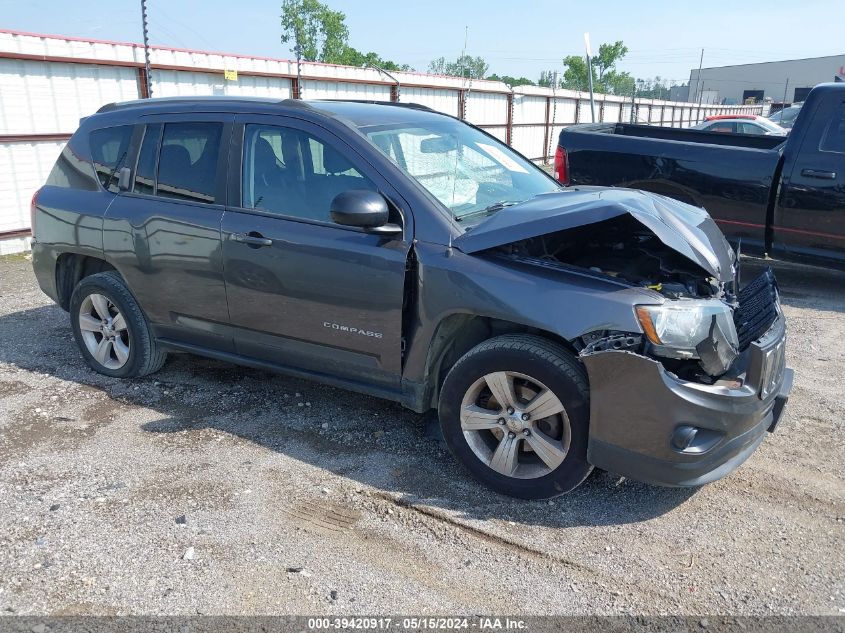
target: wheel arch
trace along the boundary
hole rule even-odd
[[[539,336],[562,345],[577,358],[577,352],[572,343],[558,334],[522,323],[498,318],[466,313],[453,313],[444,317],[438,324],[429,344],[424,373],[428,397],[426,399],[427,408],[436,408],[442,385],[448,371],[456,361],[478,344],[504,334],[530,334]]]
[[[117,270],[104,259],[88,255],[73,253],[61,253],[56,261],[55,272],[56,290],[59,304],[66,312],[69,308],[70,299],[74,289],[79,282],[86,277],[109,270]]]

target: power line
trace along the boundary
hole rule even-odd
[[[166,11],[157,0],[155,10],[162,15],[162,17],[172,25],[177,25],[189,31],[196,36],[211,50],[216,46],[201,33],[189,25],[182,21],[172,17],[172,15]]]

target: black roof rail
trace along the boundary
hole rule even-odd
[[[185,104],[209,102],[220,103],[251,103],[280,104],[291,105],[292,99],[279,100],[262,97],[236,96],[212,96],[198,95],[196,96],[159,97],[144,99],[140,99],[109,103],[102,106],[96,113],[103,113],[132,107],[177,104]]]
[[[396,102],[390,101],[345,99],[316,99],[312,100],[307,100],[313,102],[352,103],[367,104],[384,105],[396,107],[401,107],[427,111],[438,112],[428,106],[421,104],[410,102]]]
[[[283,105],[289,107],[312,109],[309,100],[314,102],[353,103],[383,105],[435,112],[431,107],[415,103],[370,100],[336,99],[299,100],[290,98],[281,100],[275,100],[264,97],[232,96],[180,96],[178,97],[158,97],[150,99],[142,99],[108,103],[98,109],[96,113],[105,113],[135,107],[162,105],[200,103],[204,102],[227,103],[258,103]]]

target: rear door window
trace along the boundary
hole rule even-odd
[[[104,188],[115,193],[119,191],[117,182],[119,170],[126,165],[128,150],[132,132],[132,126],[127,125],[99,129],[91,132],[89,138],[89,142],[94,168],[100,183]]]
[[[218,122],[179,122],[147,124],[137,164],[133,189],[135,193],[206,203],[216,203],[217,178],[216,178],[223,124]]]
[[[133,189],[135,193],[151,195],[155,194],[155,177],[158,154],[158,149],[162,126],[161,124],[152,124],[146,126],[143,140],[137,164]]]
[[[164,126],[157,174],[156,195],[198,202],[215,203],[216,177],[223,123],[214,122],[189,122],[187,123],[168,123]]]
[[[731,122],[720,121],[715,123],[710,127],[709,126],[708,131],[712,132],[721,133],[736,133],[736,124]]]

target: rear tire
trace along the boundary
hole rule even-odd
[[[586,459],[589,417],[589,391],[586,372],[580,362],[563,346],[538,336],[515,334],[497,337],[481,343],[465,354],[452,368],[443,383],[438,408],[441,427],[447,444],[452,453],[475,478],[499,493],[525,499],[547,499],[571,491],[587,477],[592,469]]]
[[[74,289],[69,306],[74,337],[86,362],[96,371],[104,375],[123,378],[144,376],[159,370],[166,361],[166,353],[159,349],[147,320],[122,278],[116,271],[106,271],[83,278]]]

